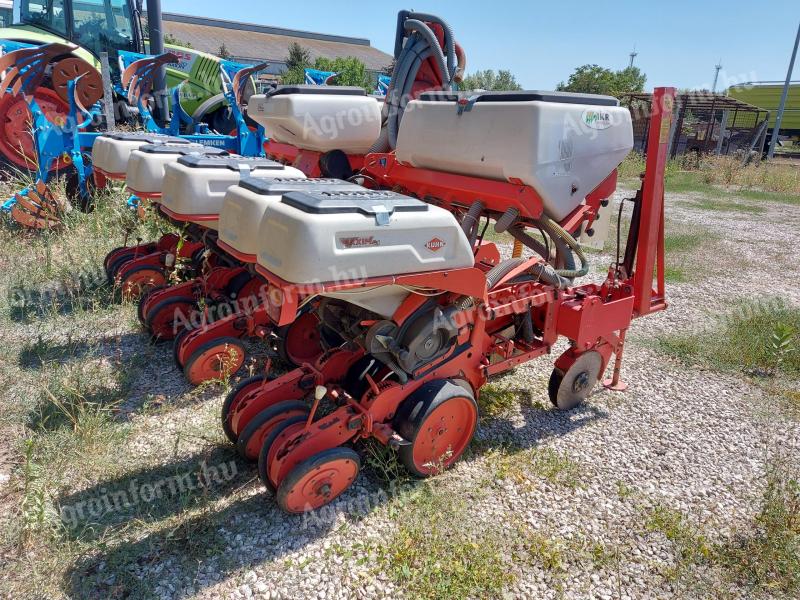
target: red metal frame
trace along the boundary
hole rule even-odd
[[[320,165],[320,159],[324,153],[300,148],[292,145],[278,142],[271,140],[266,140],[263,146],[267,157],[278,162],[297,168],[309,177],[315,178],[323,176]],[[361,155],[347,155],[351,169],[355,172],[359,171],[363,168],[365,156]]]
[[[549,352],[561,335],[573,342],[554,364],[564,372],[585,352],[594,351],[601,355],[601,376],[614,356],[614,376],[607,384],[614,389],[624,388],[619,379],[625,336],[632,319],[665,308],[664,279],[664,170],[674,88],[659,88],[655,90],[647,168],[639,197],[638,228],[633,273],[623,273],[613,267],[603,285],[587,284],[559,290],[539,282],[516,278],[541,262],[539,257],[530,258],[506,274],[491,290],[487,289],[486,274],[499,254],[490,242],[477,248],[474,268],[303,285],[288,282],[258,264],[255,270],[269,282],[267,310],[278,325],[292,321],[302,300],[317,294],[382,285],[417,286],[442,292],[436,296],[440,304],[450,306],[460,297],[472,296],[474,305],[460,309],[457,339],[446,353],[410,376],[406,383],[376,383],[369,378],[370,387],[361,399],[352,397],[340,385],[347,371],[365,354],[363,350],[340,349],[327,353],[313,364],[307,364],[253,389],[232,405],[229,422],[237,436],[259,412],[282,401],[308,398],[312,410],[308,418],[283,430],[266,450],[265,474],[271,486],[278,486],[295,466],[315,455],[359,438],[374,437],[386,444],[397,437],[390,424],[402,402],[427,382],[443,379],[465,380],[473,390],[478,390],[490,376]],[[399,165],[391,154],[368,156],[364,171],[380,183],[453,208],[466,208],[479,198],[494,216],[513,206],[530,220],[542,215],[541,201],[531,188],[513,183],[493,182]],[[566,218],[567,224],[575,227],[594,218],[600,201],[612,193],[617,179],[615,172],[587,199],[586,206]],[[503,336],[514,316],[528,313],[541,336],[530,341]],[[318,386],[340,407],[315,421],[319,397],[309,398]],[[391,319],[400,327],[422,304],[412,293]],[[657,282],[653,290],[653,271]]]

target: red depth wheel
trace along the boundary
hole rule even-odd
[[[179,332],[185,328],[181,326],[191,322],[190,318],[193,311],[197,310],[197,303],[193,297],[174,297],[163,300],[148,308],[145,318],[145,326],[150,332],[154,339],[159,341],[166,340],[173,340]]]
[[[201,383],[229,376],[237,372],[245,361],[245,349],[237,338],[225,337],[216,340],[212,340],[197,349],[186,362],[184,368],[184,373],[191,385],[200,385]]]
[[[450,381],[435,381],[424,386],[405,400],[398,415],[396,427],[399,434],[413,443],[409,445],[401,446],[399,452],[401,460],[408,471],[419,477],[428,477],[452,466],[463,454],[472,438],[477,424],[478,408],[472,393],[461,386]]]
[[[316,509],[331,502],[353,484],[360,468],[360,458],[354,450],[344,447],[338,447],[319,453],[296,465],[286,476],[277,488],[276,498],[278,505],[284,510],[291,513],[301,513]]]
[[[237,441],[237,452],[244,458],[254,461],[258,459],[260,451],[265,441],[275,427],[288,418],[298,416],[307,418],[310,410],[305,402],[294,400],[287,400],[273,405],[263,410],[253,417],[239,434]]]
[[[25,169],[36,169],[36,154],[31,133],[32,125],[32,115],[27,103],[22,96],[14,96],[8,93],[0,101],[0,152],[9,161],[16,166]],[[34,92],[34,97],[48,120],[57,125],[63,126],[68,112],[68,106],[53,89],[39,87]],[[64,167],[60,160],[55,162],[53,169]]]
[[[164,274],[160,269],[145,265],[133,268],[118,278],[117,284],[121,291],[123,299],[130,300],[136,300],[145,291],[153,287],[166,285],[166,278]]]
[[[306,312],[298,317],[295,321],[283,328],[279,334],[281,340],[278,345],[279,353],[282,359],[291,364],[297,366],[307,363],[313,363],[323,352],[319,327],[319,319],[311,312]]]

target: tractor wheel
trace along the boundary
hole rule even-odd
[[[15,168],[30,171],[35,170],[37,166],[37,156],[31,130],[32,116],[28,104],[22,95],[15,96],[9,93],[0,98],[0,155]],[[69,110],[67,104],[58,95],[55,91],[49,88],[39,87],[34,92],[34,97],[48,120],[57,125],[64,125]],[[60,160],[55,162],[50,170],[57,170],[67,165]]]
[[[248,394],[262,385],[267,378],[263,375],[255,375],[242,380],[238,385],[231,390],[224,400],[221,411],[222,428],[229,441],[236,444],[238,437],[237,433],[233,431],[230,421],[230,416],[233,412],[240,401]]]
[[[281,443],[291,435],[301,430],[305,425],[307,417],[296,415],[285,419],[280,423],[276,425],[265,439],[259,453],[258,462],[258,470],[259,478],[272,493],[276,493],[277,485],[269,476],[270,466]]]
[[[310,411],[306,403],[296,400],[279,402],[263,410],[253,417],[239,434],[237,441],[237,451],[240,456],[246,459],[256,461],[267,437],[275,427],[287,418],[299,416],[307,419]]]
[[[277,333],[279,340],[277,346],[278,353],[282,360],[292,366],[299,366],[305,363],[312,363],[324,352],[321,345],[320,324],[314,312],[307,312],[297,317],[295,321],[279,329]]]
[[[320,452],[295,466],[284,478],[278,487],[275,500],[284,511],[297,514],[317,509],[331,502],[351,486],[360,470],[360,457],[352,448],[338,447]]]
[[[478,406],[471,391],[449,380],[438,380],[424,385],[403,401],[394,420],[396,431],[412,444],[399,447],[400,459],[409,472],[418,477],[428,477],[448,468],[457,461],[466,449],[474,434],[478,417]]]
[[[162,270],[150,265],[141,265],[130,270],[120,277],[115,276],[115,283],[120,289],[123,300],[137,300],[144,292],[153,287],[166,285],[166,278]]]
[[[189,382],[194,385],[232,375],[240,369],[245,359],[245,350],[240,340],[231,336],[211,340],[197,349],[188,359],[184,366],[184,373]]]
[[[548,395],[552,403],[560,410],[568,411],[578,406],[587,398],[601,376],[602,358],[597,351],[588,351],[578,357],[566,372],[556,368],[552,371],[548,386]]]
[[[191,312],[197,308],[197,304],[194,298],[188,297],[171,297],[157,303],[148,310],[145,319],[145,326],[151,334],[154,340],[159,341],[174,340],[179,330],[186,329],[180,326],[181,321],[187,321]]]

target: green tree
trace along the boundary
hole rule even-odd
[[[224,42],[220,46],[217,51],[217,55],[219,58],[228,60],[232,58],[232,54],[230,52],[227,48]]]
[[[499,70],[496,74],[492,69],[482,71],[478,71],[465,77],[460,85],[461,90],[473,90],[480,89],[490,91],[506,91],[521,90],[522,88],[516,80],[514,75],[508,70]]]
[[[566,83],[560,82],[556,90],[572,92],[609,95],[618,97],[627,93],[641,92],[644,88],[646,77],[637,67],[629,67],[619,71],[613,71],[594,64],[587,64],[576,68]]]
[[[175,37],[175,36],[170,33],[166,33],[164,36],[164,42],[166,45],[170,45],[188,48],[193,48],[192,44],[188,42]]]
[[[304,69],[311,67],[311,58],[309,50],[294,41],[289,46],[289,52],[285,60],[287,66],[287,70],[281,77],[282,84],[302,84],[305,79]]]
[[[314,64],[314,68],[323,71],[328,71],[337,73],[334,81],[334,85],[341,86],[354,86],[361,87],[367,90],[373,89],[372,82],[364,63],[355,57],[340,57],[335,59],[331,59],[323,57],[318,57]]]

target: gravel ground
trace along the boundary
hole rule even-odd
[[[625,394],[597,389],[585,405],[567,414],[551,409],[545,387],[553,362],[544,358],[518,368],[492,383],[513,390],[520,403],[499,417],[482,421],[473,452],[434,484],[442,494],[467,500],[460,518],[465,529],[497,533],[510,546],[520,531],[543,537],[559,548],[561,568],[554,568],[538,555],[525,561],[509,560],[504,596],[518,598],[651,598],[716,595],[714,576],[698,570],[688,578],[664,577],[679,561],[674,545],[664,534],[646,530],[647,515],[662,506],[683,512],[690,523],[714,538],[747,526],[759,506],[768,457],[779,451],[796,461],[800,458],[800,424],[785,415],[763,390],[743,377],[685,365],[656,351],[648,340],[665,333],[703,331],[711,315],[728,311],[735,300],[774,295],[800,306],[799,268],[792,252],[800,245],[800,212],[793,206],[764,204],[765,213],[708,211],[693,205],[701,195],[667,195],[668,231],[714,231],[714,241],[681,259],[685,270],[698,270],[691,282],[668,285],[669,310],[636,322],[631,331],[624,362],[624,378],[631,386]],[[261,490],[251,467],[236,461],[237,474],[212,488],[181,541],[169,545],[163,533],[141,530],[133,523],[125,540],[84,558],[71,570],[69,593],[75,596],[113,597],[124,575],[152,584],[157,598],[383,598],[412,597],[404,582],[376,570],[371,556],[396,536],[406,491],[398,492],[369,469],[323,518],[284,515]],[[125,452],[136,459],[142,478],[166,466],[171,474],[204,460],[218,466],[233,460],[218,431],[217,416],[223,394],[213,388],[190,391],[172,364],[170,348],[147,346],[128,321],[107,318],[107,334],[119,337],[115,359],[124,362],[145,355],[124,408],[132,428]],[[570,485],[541,475],[528,461],[514,461],[514,476],[498,469],[504,447],[565,457],[575,469],[577,483]],[[76,483],[75,497],[116,486],[114,481]],[[604,548],[616,559],[588,561],[578,548]],[[609,254],[591,254],[592,263],[605,266],[611,259]],[[748,597],[746,590],[727,589],[732,597]],[[19,330],[10,335],[29,336],[30,332]],[[353,509],[368,505],[367,515]]]

